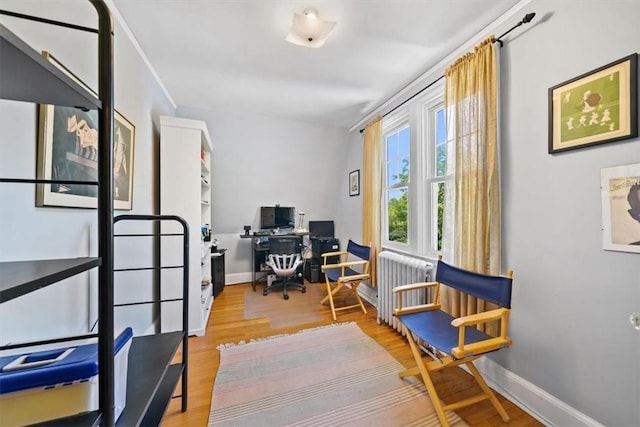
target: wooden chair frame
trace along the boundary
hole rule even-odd
[[[484,400],[489,400],[505,422],[509,421],[508,414],[473,363],[477,359],[488,353],[512,345],[512,340],[507,335],[510,307],[511,285],[513,273],[510,269],[505,276],[491,276],[481,275],[452,267],[440,261],[437,269],[455,269],[455,274],[466,279],[485,278],[501,280],[505,287],[500,296],[496,297],[497,293],[483,299],[498,305],[499,308],[471,315],[454,318],[441,310],[440,299],[440,285],[456,288],[476,297],[485,296],[483,291],[478,292],[475,286],[459,286],[450,280],[441,280],[436,269],[436,281],[404,285],[392,289],[397,298],[397,307],[393,314],[400,320],[404,334],[406,335],[417,366],[400,372],[400,377],[419,376],[424,383],[440,421],[443,426],[449,426],[444,411],[454,410],[475,404]],[[465,364],[482,390],[480,394],[446,405],[442,404],[432,381],[430,373]],[[432,302],[410,307],[403,307],[403,293],[419,289],[431,289]],[[429,321],[428,317],[449,321],[449,325],[440,324],[437,330],[430,331],[429,327],[421,328],[417,333],[403,322],[403,315],[409,325],[415,325],[424,320],[426,325]],[[474,327],[492,321],[500,321],[500,336],[492,337],[478,331]],[[436,333],[441,335],[444,329],[451,335],[457,333],[457,340],[449,338],[450,345],[431,347],[430,336],[437,342]],[[411,320],[408,315],[415,315]],[[467,332],[467,327],[473,328]]]
[[[337,320],[337,312],[354,308],[360,307],[363,313],[367,313],[364,303],[357,291],[357,287],[365,280],[370,278],[369,271],[370,259],[361,259],[349,261],[350,254],[359,258],[359,253],[363,250],[370,255],[370,246],[363,246],[349,240],[347,250],[330,252],[321,254],[323,261],[321,269],[325,274],[325,280],[327,288],[327,294],[319,303],[324,304],[327,300],[329,302],[334,322]],[[345,298],[355,295],[358,303],[337,307],[335,306],[334,297],[343,289],[349,290]],[[340,262],[331,264],[329,260],[337,256]],[[354,270],[354,266],[361,269],[360,273]],[[339,270],[339,275],[334,273]],[[331,276],[334,276],[333,281]]]

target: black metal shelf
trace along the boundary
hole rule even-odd
[[[168,403],[183,370],[183,364],[170,365],[173,358],[184,337],[184,331],[166,333],[133,338],[129,354],[127,388],[127,403],[116,425],[120,426],[159,425],[159,421],[163,416]],[[159,420],[148,424],[147,420]]]
[[[101,259],[94,257],[89,257],[85,258],[74,258],[41,260],[6,262],[0,262],[0,303],[8,301],[52,284],[93,268],[101,265]]]
[[[66,417],[37,424],[38,427],[59,427],[80,426],[95,427],[99,426],[101,416],[100,412],[96,410],[96,411],[89,412],[77,415]]]
[[[37,52],[4,26],[0,23],[0,98],[4,99],[81,108],[86,109],[99,109],[102,103],[96,96],[83,87]]]

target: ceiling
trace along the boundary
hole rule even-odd
[[[197,109],[222,109],[251,112],[341,127],[351,127],[507,11],[521,0],[305,0],[112,0],[177,105]],[[322,19],[338,22],[323,48],[314,49],[291,44],[284,40],[291,24],[294,12],[300,13],[308,7],[316,7]]]

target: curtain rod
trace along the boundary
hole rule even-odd
[[[529,13],[522,17],[524,18],[508,30],[495,39],[493,43],[500,43],[500,47],[502,47],[503,43],[501,39],[515,29],[523,24],[530,23],[533,19],[536,13]],[[396,106],[381,116],[384,117],[391,113],[415,97],[434,85],[446,76],[442,75],[430,83],[425,87],[420,90]],[[358,132],[363,133],[364,131],[364,127]]]

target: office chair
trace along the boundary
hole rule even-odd
[[[291,286],[295,288],[300,289],[302,293],[306,293],[306,287],[303,283],[293,282],[289,282],[289,278],[296,275],[299,266],[302,262],[300,236],[269,236],[269,246],[268,265],[279,279],[266,287],[263,291],[263,296],[275,289],[282,289],[284,299],[289,300],[288,290]]]
[[[320,267],[325,274],[325,279],[327,287],[327,296],[321,300],[321,304],[329,301],[333,319],[335,322],[337,319],[336,312],[353,308],[360,307],[365,315],[367,312],[362,300],[357,291],[357,287],[364,281],[370,279],[369,270],[369,264],[371,251],[371,247],[361,245],[349,240],[346,251],[338,251],[320,254],[323,258],[323,265]],[[348,291],[345,300],[351,295],[355,295],[357,300],[356,304],[347,305],[339,307],[335,305],[334,298],[343,288]],[[337,259],[337,263],[332,261]],[[356,260],[352,260],[355,256]]]
[[[435,282],[410,284],[397,287],[392,290],[397,295],[397,307],[393,312],[401,323],[404,334],[407,338],[417,366],[401,372],[399,377],[417,376],[422,378],[442,426],[448,426],[445,411],[469,406],[484,400],[489,400],[505,422],[509,421],[509,416],[472,362],[488,353],[512,345],[512,340],[507,335],[510,307],[512,280],[513,271],[509,270],[506,276],[489,276],[465,270],[446,264],[440,260],[437,266]],[[431,379],[430,373],[463,364],[466,366],[482,390],[480,394],[443,406]],[[490,303],[494,304],[497,308],[474,314],[455,318],[441,309],[440,300],[440,285],[452,288]],[[416,289],[431,289],[432,300],[423,305],[403,307],[403,293]],[[494,337],[476,328],[476,326],[499,320],[499,336]],[[423,360],[422,351],[432,359]]]

